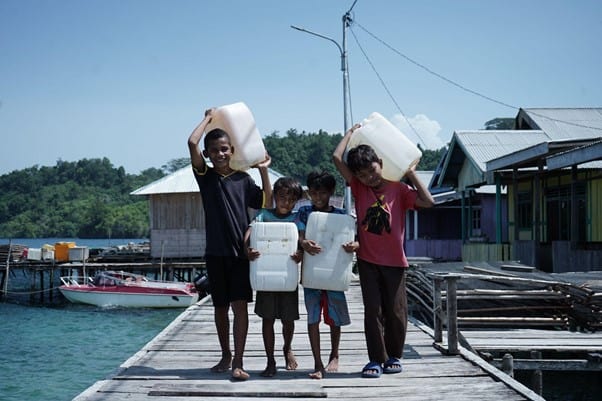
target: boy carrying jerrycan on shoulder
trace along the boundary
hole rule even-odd
[[[350,144],[355,130],[372,128],[369,120],[362,125],[357,124],[347,131],[333,153],[334,164],[349,185],[354,198],[358,224],[358,238],[360,245],[357,256],[364,311],[364,329],[369,361],[362,369],[362,378],[379,378],[382,373],[398,373],[402,371],[402,357],[407,327],[406,269],[409,265],[404,250],[405,218],[406,210],[433,207],[434,201],[426,186],[419,180],[413,162],[408,169],[395,169],[399,174],[388,177],[385,173],[386,162],[393,159],[383,159],[381,153],[377,153],[372,145],[381,145],[377,135],[383,133],[382,129],[370,130],[365,137],[370,143]],[[403,175],[410,181],[411,185],[399,181]],[[379,152],[385,154],[387,150],[379,146]]]

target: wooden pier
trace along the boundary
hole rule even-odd
[[[297,322],[293,348],[300,367],[294,371],[286,371],[283,366],[285,358],[277,354],[278,374],[272,378],[262,378],[259,374],[265,367],[266,362],[261,335],[261,321],[253,312],[253,303],[249,307],[249,332],[244,361],[246,370],[252,375],[246,382],[231,382],[229,373],[217,374],[209,372],[209,367],[216,363],[221,356],[213,321],[213,309],[208,298],[187,309],[164,330],[105,379],[96,383],[75,398],[76,401],[159,400],[163,399],[172,401],[213,399],[227,401],[248,397],[282,400],[292,398],[307,400],[315,398],[399,400],[544,400],[540,396],[475,355],[461,347],[454,356],[440,351],[433,344],[432,331],[416,321],[410,321],[403,361],[404,371],[399,374],[383,375],[377,379],[361,379],[360,370],[367,360],[363,330],[363,310],[359,285],[355,280],[347,293],[352,324],[344,327],[341,340],[339,372],[327,374],[323,380],[315,380],[308,377],[314,366],[307,333],[305,308],[300,290],[300,307],[301,319]],[[327,358],[330,352],[328,328],[322,324],[321,329],[323,359]],[[282,337],[276,336],[276,349],[282,349]],[[278,321],[275,328],[277,334],[280,330]]]

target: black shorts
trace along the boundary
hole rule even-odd
[[[253,299],[249,276],[249,260],[235,257],[206,255],[206,263],[212,300],[214,306],[219,307],[229,306],[230,302],[243,300],[251,303]]]

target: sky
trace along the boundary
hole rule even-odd
[[[438,149],[450,141],[454,131],[481,129],[486,121],[499,117],[515,117],[520,107],[602,107],[602,1],[596,0],[433,0],[425,1],[357,0],[351,12],[352,25],[344,31],[342,19],[355,0],[0,0],[0,174],[35,166],[54,166],[58,162],[107,157],[113,164],[135,175],[150,167],[160,168],[172,160],[188,156],[187,139],[208,108],[244,101],[252,113],[262,136],[289,131],[342,133],[344,129],[343,80],[340,49],[331,41],[290,28],[294,25],[327,37],[346,50],[351,103],[348,112],[352,123],[359,122],[376,111],[397,125],[410,139],[428,149]]]

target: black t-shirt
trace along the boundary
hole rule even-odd
[[[195,177],[199,187],[203,203],[205,218],[206,242],[205,255],[246,257],[243,246],[244,235],[251,219],[248,208],[259,209],[263,206],[263,190],[256,185],[252,177],[246,172],[236,171],[227,176],[222,176],[212,168],[207,167],[204,174],[193,168]]]

